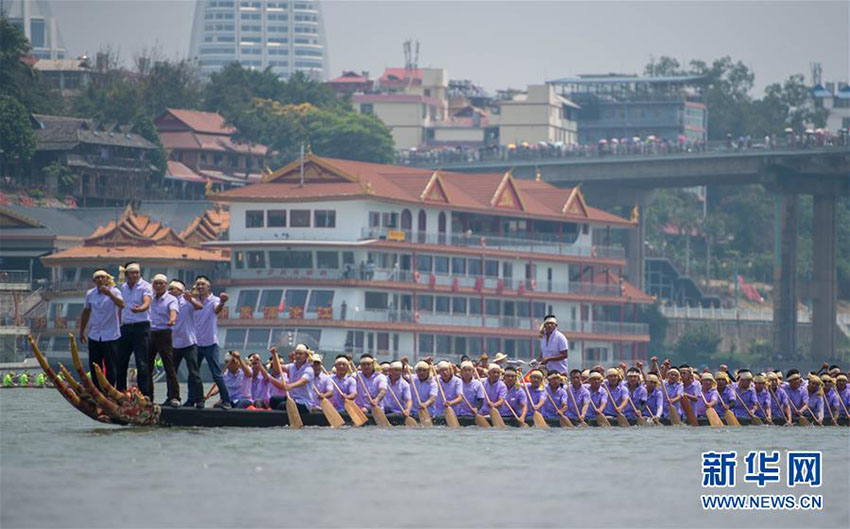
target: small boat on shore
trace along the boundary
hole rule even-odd
[[[40,351],[34,341],[30,338],[32,348],[41,367],[56,389],[73,407],[98,422],[125,425],[176,427],[272,427],[292,426],[285,410],[220,409],[214,408],[175,408],[154,404],[135,388],[122,392],[113,387],[98,370],[94,370],[102,391],[86,375],[74,341],[71,339],[71,354],[75,369],[80,379],[79,383],[64,366],[59,364],[64,379],[60,379]],[[331,427],[331,423],[323,412],[316,411],[299,415],[297,426]],[[404,426],[407,418],[401,414],[386,414],[390,426]],[[458,416],[458,424],[463,427],[473,427],[480,426],[475,417]],[[505,426],[512,427],[521,426],[515,418],[503,418]],[[546,426],[555,428],[561,426],[560,419],[546,419]],[[443,417],[433,417],[433,426],[447,425]],[[340,415],[346,424],[352,424],[351,418],[342,411]],[[707,419],[700,419],[695,426],[709,426]],[[526,420],[527,425],[540,427],[529,416]],[[838,421],[838,425],[846,426],[850,424],[844,417]],[[751,425],[750,420],[738,419],[742,426]],[[364,425],[376,425],[374,419],[370,417]],[[657,426],[671,425],[667,420],[662,420]],[[611,420],[610,426],[622,426],[615,420]],[[599,426],[595,421],[589,421],[589,426]],[[633,420],[629,420],[629,426],[637,425]],[[783,425],[783,421],[777,420],[774,424]]]

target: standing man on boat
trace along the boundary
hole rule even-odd
[[[157,274],[152,279],[152,286],[154,295],[150,305],[151,327],[151,336],[148,360],[148,366],[152,365],[159,354],[166,374],[167,388],[167,397],[164,404],[173,407],[180,407],[180,393],[176,370],[173,362],[172,329],[176,323],[178,312],[178,306],[177,299],[167,291],[167,277],[163,274]],[[152,369],[149,368],[147,384],[150,389],[150,398],[154,399],[154,390],[152,376]]]
[[[104,269],[96,269],[92,275],[95,286],[87,292],[83,310],[81,314],[78,333],[81,343],[88,344],[89,371],[99,368],[103,364],[106,378],[111,384],[116,385],[116,366],[118,359],[118,343],[121,336],[119,314],[125,305],[121,292],[118,288],[109,285],[110,276]],[[96,377],[92,380],[99,389],[99,384]]]
[[[178,312],[175,324],[172,328],[172,354],[175,373],[179,370],[181,362],[185,358],[188,372],[187,387],[188,396],[183,406],[200,408],[204,408],[203,387],[199,372],[197,341],[195,332],[194,315],[195,311],[201,309],[202,305],[189,293],[185,292],[186,288],[184,282],[177,280],[172,280],[169,284],[169,293],[176,298]]]
[[[195,287],[198,293],[198,302],[201,308],[196,308],[193,317],[199,358],[198,362],[199,367],[205,358],[213,379],[219,391],[221,403],[216,406],[229,410],[232,406],[227,388],[222,377],[222,369],[218,360],[218,343],[217,318],[223,309],[228,299],[227,293],[222,292],[219,297],[212,294],[210,278],[200,274],[195,281]],[[198,399],[204,399],[203,395],[198,395]]]
[[[127,390],[127,371],[131,355],[135,358],[137,372],[137,384],[141,392],[147,397],[151,397],[151,388],[149,384],[149,371],[148,358],[151,334],[151,321],[149,309],[153,295],[152,286],[141,277],[141,270],[138,262],[127,262],[124,267],[126,281],[121,287],[121,294],[125,303],[121,313],[121,336],[118,349],[118,357],[116,378],[118,391]]]
[[[569,372],[568,365],[568,351],[569,347],[567,338],[557,328],[557,321],[555,316],[550,314],[545,316],[542,328],[540,334],[540,364],[550,372],[555,372],[567,376]]]

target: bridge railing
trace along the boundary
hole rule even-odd
[[[768,310],[725,308],[685,307],[665,306],[660,309],[662,313],[666,318],[681,319],[737,320],[769,322],[773,322],[773,310]],[[798,310],[797,317],[798,323],[811,323],[812,319],[810,311]],[[836,318],[837,322],[845,325],[850,324],[850,314],[844,313],[839,313]]]

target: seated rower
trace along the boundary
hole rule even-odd
[[[808,419],[813,419],[819,425],[823,425],[825,414],[825,406],[822,388],[822,383],[820,378],[814,374],[809,375],[809,383],[806,391],[808,392],[808,402],[807,406],[809,411],[806,415]]]
[[[525,385],[528,392],[529,402],[529,411],[533,414],[534,411],[540,411],[545,403],[545,395],[543,392],[544,387],[543,386],[544,376],[543,371],[539,368],[535,368],[529,372],[528,376],[529,382]]]
[[[374,358],[369,354],[363,354],[360,358],[360,371],[353,374],[356,378],[357,386],[356,404],[366,413],[370,413],[372,406],[379,407],[387,391],[387,380],[386,376],[376,370],[376,364]]]
[[[287,375],[281,363],[277,347],[270,348],[271,356],[271,369],[269,373],[268,386],[268,407],[272,409],[285,409],[280,405],[285,404],[285,395],[286,397],[285,385],[288,381]]]
[[[769,423],[772,423],[771,403],[771,396],[767,389],[767,379],[764,374],[761,374],[754,376],[753,381],[755,393],[755,415],[761,419]]]
[[[624,415],[629,419],[636,419],[638,415],[644,415],[641,411],[644,407],[647,399],[647,392],[645,387],[641,382],[642,373],[639,367],[632,367],[628,369],[626,377],[626,389],[628,393],[626,396],[627,404],[624,410]]]
[[[400,414],[406,417],[411,415],[413,402],[411,396],[409,383],[402,376],[403,363],[399,361],[393,361],[388,368],[387,381],[387,391],[383,399],[383,407],[386,414]]]
[[[590,398],[589,400],[590,404],[585,416],[586,419],[595,419],[598,414],[603,414],[608,402],[608,394],[602,386],[603,375],[597,371],[591,371],[589,378],[589,387],[587,388]]]
[[[236,408],[247,408],[253,405],[253,401],[251,391],[251,385],[252,373],[251,368],[241,357],[239,351],[231,351],[225,357],[225,367],[222,372],[222,376],[230,398],[231,405]]]
[[[277,409],[286,409],[286,399],[292,398],[296,404],[299,414],[303,417],[310,412],[313,406],[317,404],[312,386],[314,375],[313,367],[309,361],[309,349],[303,344],[298,344],[293,351],[294,362],[283,367],[288,381],[283,383],[283,389],[287,395],[281,400],[273,399]]]
[[[617,368],[609,368],[606,373],[606,380],[603,382],[604,388],[609,397],[604,410],[604,414],[610,418],[616,418],[618,414],[624,413],[625,408],[629,405],[627,397],[628,392],[622,382],[622,378],[620,372]]]
[[[573,421],[581,423],[585,421],[585,417],[589,406],[590,398],[589,390],[582,384],[582,372],[577,369],[573,369],[570,373],[570,383],[566,389],[568,404],[565,415]]]
[[[259,354],[253,353],[248,358],[248,362],[251,367],[251,394],[256,408],[265,409],[269,407],[270,385],[270,375],[262,362]]]
[[[696,402],[700,401],[701,383],[697,381],[692,369],[689,365],[684,364],[679,367],[679,369],[682,381],[683,393],[683,398],[688,399],[692,407]]]
[[[797,419],[801,416],[805,416],[809,421],[811,417],[808,411],[809,394],[803,386],[802,376],[798,372],[792,373],[789,371],[790,374],[786,377],[787,388],[785,389],[788,399],[793,419]]]
[[[645,407],[651,419],[656,423],[660,422],[660,419],[663,414],[664,404],[664,395],[660,387],[661,383],[657,374],[651,372],[647,374],[646,383],[647,401]]]
[[[836,390],[839,397],[840,413],[840,417],[846,419],[850,419],[850,385],[848,385],[848,378],[847,374],[839,373],[836,378]]]
[[[493,363],[488,366],[486,373],[486,377],[482,382],[484,393],[486,397],[480,412],[483,415],[489,415],[491,408],[499,409],[502,405],[507,394],[507,385],[501,380],[502,368],[497,364]]]
[[[355,400],[357,393],[357,382],[354,377],[349,374],[349,365],[347,357],[343,355],[338,355],[334,363],[334,372],[332,377],[330,377],[331,387],[333,390],[333,394],[330,399],[337,411],[345,411],[344,399]]]
[[[437,416],[445,416],[445,406],[452,406],[453,410],[463,399],[461,379],[454,375],[453,370],[453,366],[448,362],[442,361],[437,364],[437,368],[438,377],[437,382],[442,390],[438,392],[436,404]],[[445,395],[445,400],[442,396]]]
[[[824,418],[829,420],[829,423],[835,424],[840,415],[840,399],[834,384],[834,379],[828,374],[824,374],[820,377],[823,384],[823,393],[825,413]]]
[[[478,413],[485,401],[484,390],[480,381],[474,378],[474,364],[470,361],[466,361],[461,364],[461,371],[462,393],[464,397],[458,404],[454,406],[455,411],[458,416],[466,416],[471,417]]]
[[[680,371],[676,368],[671,368],[667,370],[667,378],[663,385],[662,394],[665,394],[664,405],[664,410],[663,417],[669,419],[671,415],[671,406],[673,410],[672,413],[676,413],[680,418],[684,417],[680,402],[684,393],[684,389],[682,384],[679,380],[680,376]]]
[[[517,371],[513,366],[507,366],[504,371],[504,383],[506,387],[506,392],[503,404],[499,409],[500,413],[502,417],[514,417],[514,413],[520,422],[524,422],[528,411],[527,398],[525,392],[519,384],[517,378]]]
[[[725,371],[717,371],[714,375],[715,381],[717,385],[716,389],[718,393],[719,402],[721,407],[717,409],[718,413],[721,415],[732,408],[736,400],[734,391],[729,374]]]
[[[544,418],[551,419],[557,418],[564,414],[568,406],[568,396],[562,385],[561,375],[557,372],[553,371],[548,374],[548,384],[544,389],[545,393],[543,396],[544,401],[540,411]]]
[[[715,379],[711,373],[703,373],[701,376],[701,387],[699,397],[695,403],[693,409],[696,417],[706,417],[706,410],[711,407],[716,413],[719,407],[719,399],[716,387]]]
[[[418,416],[420,407],[427,409],[431,416],[435,416],[437,412],[435,404],[438,396],[437,382],[431,377],[430,366],[427,362],[421,361],[415,365],[415,376],[413,377],[411,390],[413,405],[411,412],[413,416]]]
[[[322,398],[328,399],[332,397],[335,390],[331,381],[331,377],[323,371],[323,356],[317,353],[314,353],[312,359],[312,365],[314,376],[313,380],[315,404],[319,405],[321,397]]]
[[[768,387],[767,391],[770,393],[770,413],[773,418],[784,419],[786,427],[792,425],[790,407],[787,394],[784,389],[780,386],[780,378],[781,372],[777,373],[776,371],[767,373]]]
[[[738,382],[732,384],[733,390],[735,397],[733,403],[726,403],[731,407],[738,418],[749,418],[751,414],[755,415],[755,408],[756,394],[754,388],[752,387],[753,375],[748,369],[741,369],[738,375]]]

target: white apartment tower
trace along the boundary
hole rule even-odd
[[[58,30],[56,21],[52,13],[48,2],[44,0],[0,0],[0,9],[13,25],[18,27],[25,35],[32,47],[32,55],[41,59],[65,59],[65,50]]]
[[[321,8],[319,0],[197,0],[190,44],[190,57],[197,60],[202,74],[207,77],[232,62],[237,61],[245,67],[263,70],[268,67],[281,78],[287,78],[296,71],[302,71],[319,80],[325,80],[328,70],[327,53]]]

